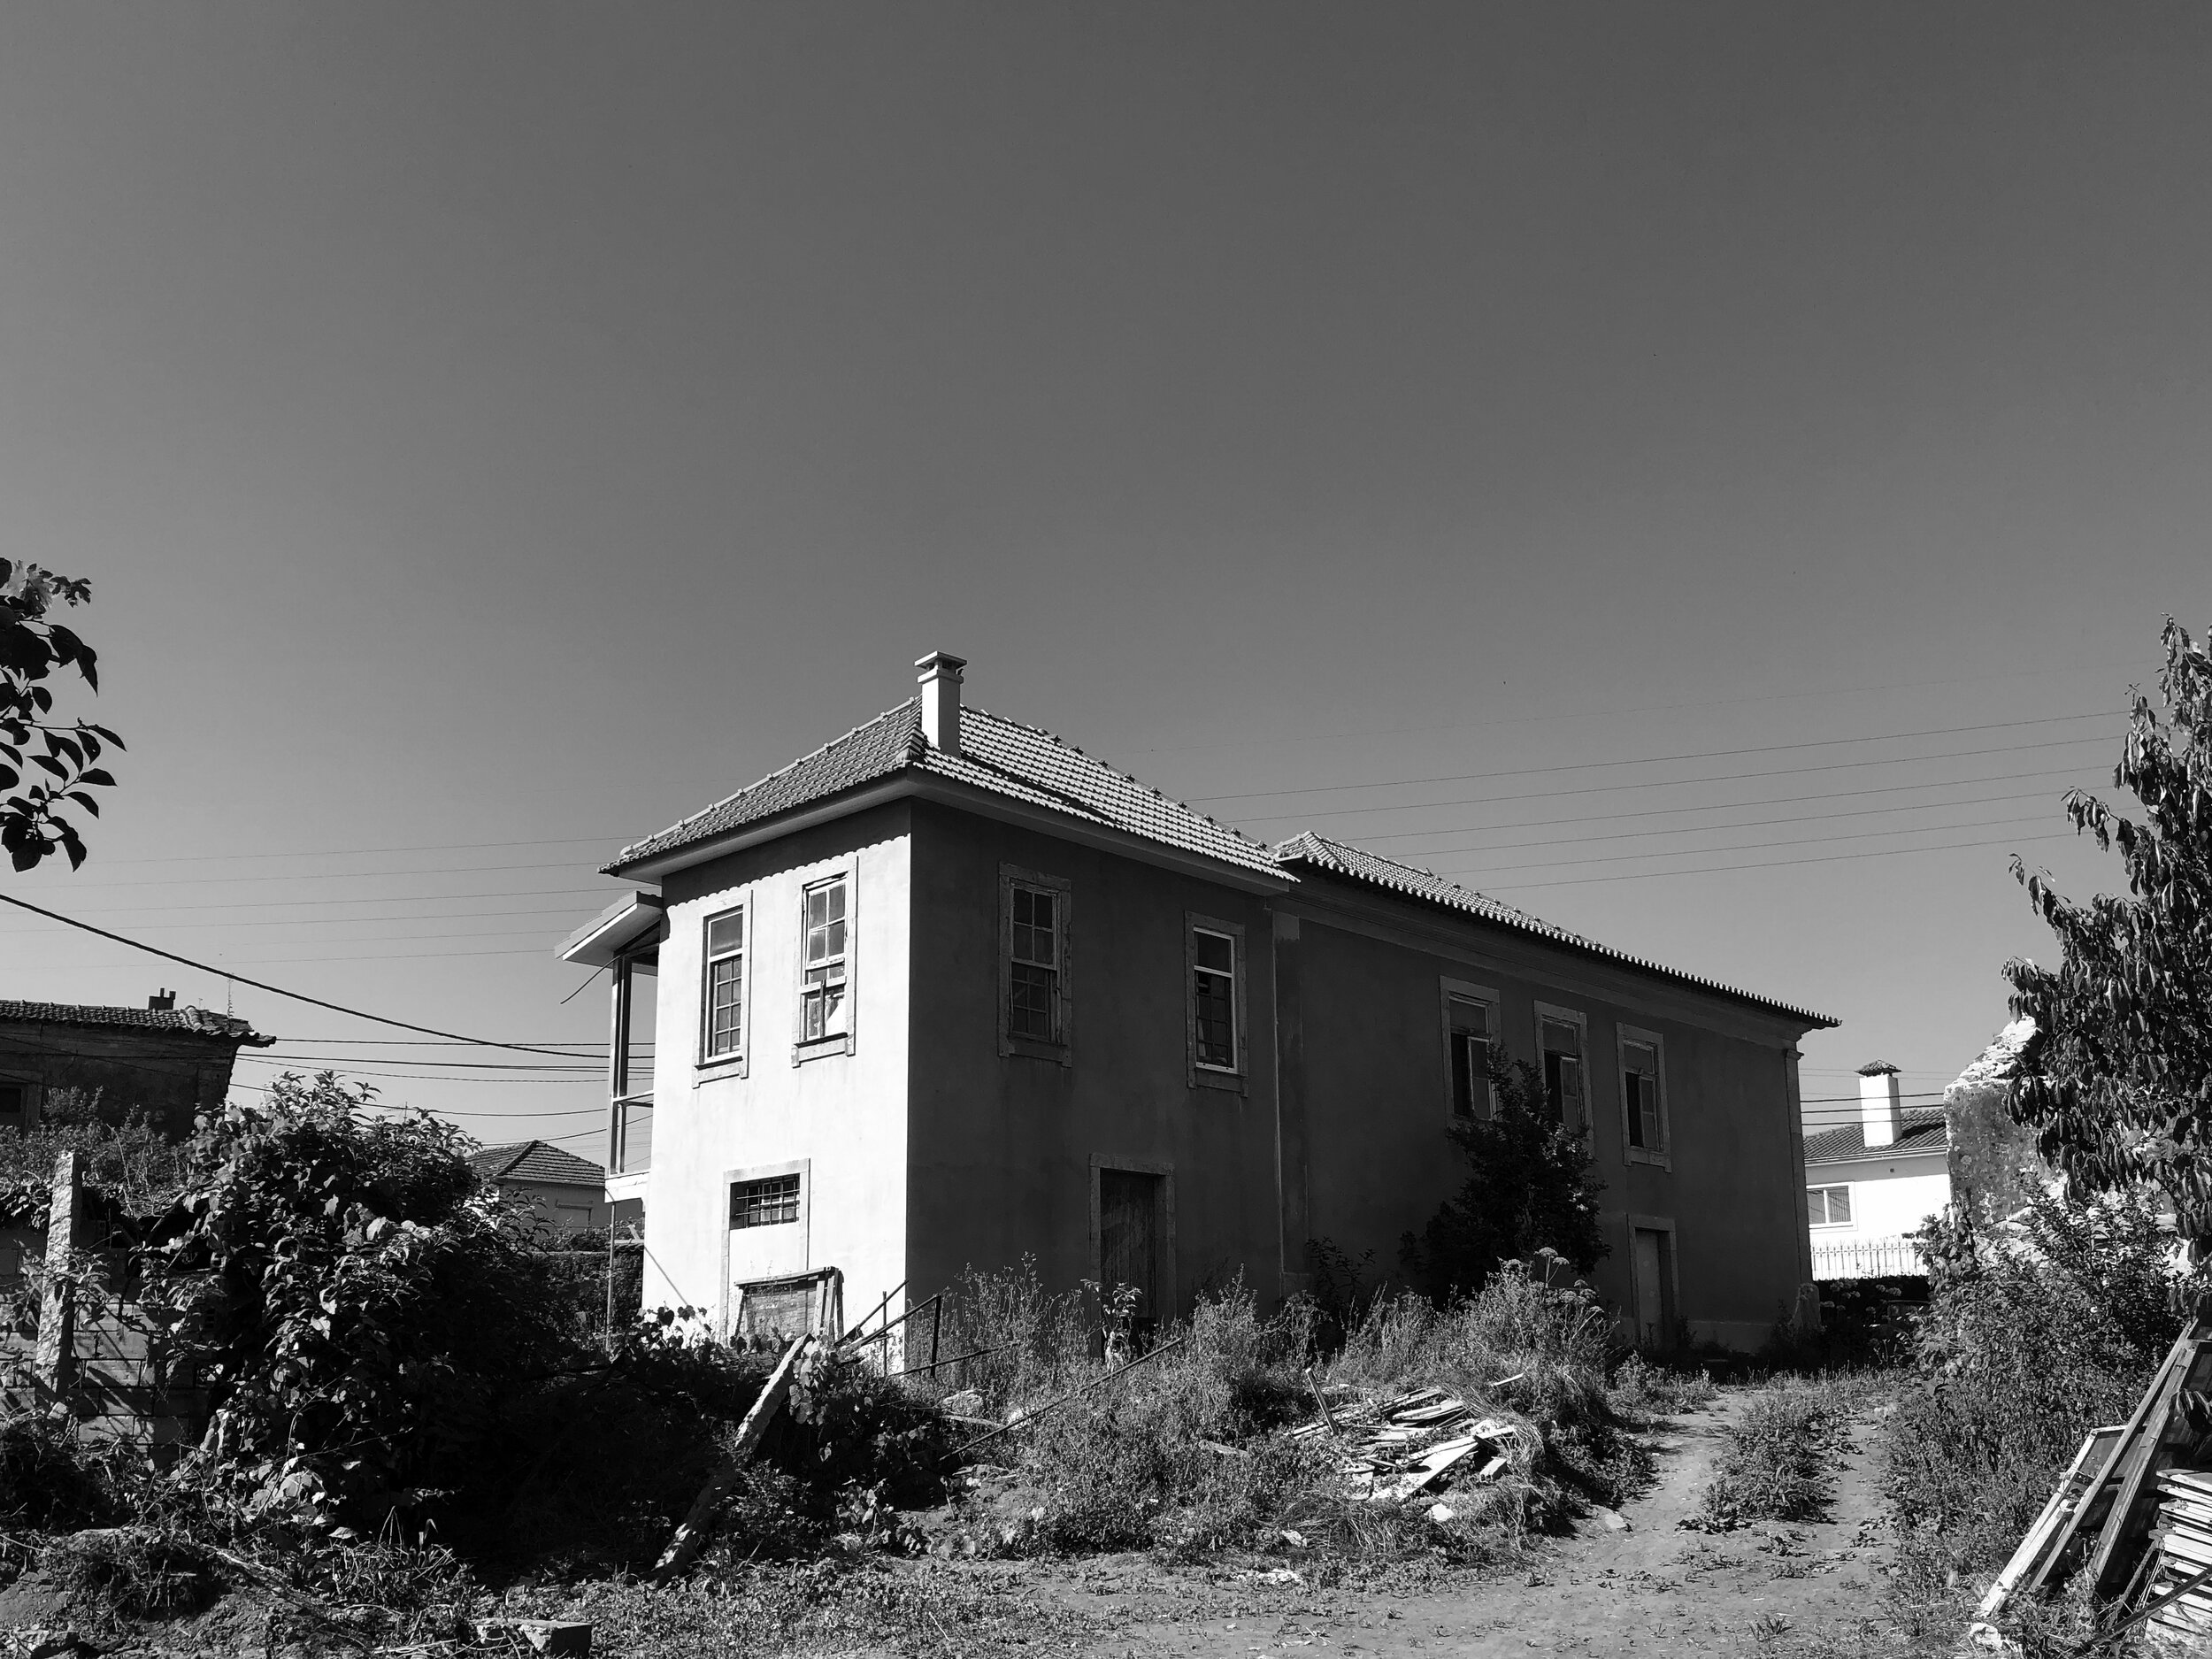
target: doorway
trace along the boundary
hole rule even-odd
[[[1651,1226],[1632,1224],[1632,1265],[1636,1343],[1647,1351],[1662,1352],[1673,1348],[1676,1326],[1674,1239],[1671,1226]]]

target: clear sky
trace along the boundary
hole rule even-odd
[[[0,877],[7,890],[251,975],[417,1022],[521,1041],[599,1039],[604,998],[550,949],[609,895],[604,856],[902,699],[926,649],[970,657],[969,693],[1271,839],[1308,825],[1412,859],[1620,947],[1841,1017],[1805,1048],[1816,1103],[1876,1056],[1939,1087],[2004,1019],[2002,961],[2051,949],[2006,869],[2014,849],[2086,893],[2115,867],[2064,838],[2058,791],[2108,776],[2130,680],[2148,681],[2162,616],[2212,624],[2212,10],[2193,5],[1296,6],[15,5],[0,20],[0,546],[94,582],[83,630],[106,654],[99,717],[130,742],[85,870]],[[219,1009],[226,983],[18,916],[0,917],[0,996],[135,1003],[161,984]],[[542,1132],[595,1156],[593,1076],[375,1079],[495,1140]],[[242,989],[234,1005],[288,1046],[388,1073],[457,1051],[371,1046],[392,1034]]]

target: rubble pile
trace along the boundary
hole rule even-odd
[[[1505,1472],[1521,1432],[1510,1422],[1486,1416],[1469,1423],[1474,1409],[1463,1401],[1432,1387],[1422,1387],[1387,1402],[1352,1397],[1333,1403],[1329,1393],[1352,1396],[1351,1389],[1341,1386],[1317,1395],[1324,1415],[1290,1432],[1297,1438],[1334,1433],[1346,1450],[1342,1467],[1348,1494],[1379,1503],[1397,1503],[1442,1486],[1483,1485]]]

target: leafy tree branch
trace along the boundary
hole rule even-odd
[[[98,817],[100,805],[91,791],[115,782],[99,764],[104,746],[123,749],[122,740],[109,729],[80,718],[65,724],[49,719],[56,702],[50,680],[73,666],[96,695],[98,689],[96,653],[75,632],[52,618],[55,608],[89,603],[89,582],[58,575],[35,565],[0,558],[0,791],[12,791],[0,797],[0,844],[17,871],[29,870],[58,849],[76,868],[87,852],[76,827],[63,812],[65,806]]]

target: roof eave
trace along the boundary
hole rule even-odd
[[[665,926],[664,902],[657,895],[635,892],[622,896],[569,936],[556,951],[557,958],[576,964],[595,968],[606,966],[647,933]]]
[[[1284,893],[1297,886],[1298,877],[1286,871],[1252,868],[1161,843],[1141,835],[908,766],[888,776],[700,841],[624,864],[608,866],[603,873],[634,879],[664,880],[668,876],[735,852],[898,800],[920,799],[1037,830],[1057,837],[1256,893]]]

